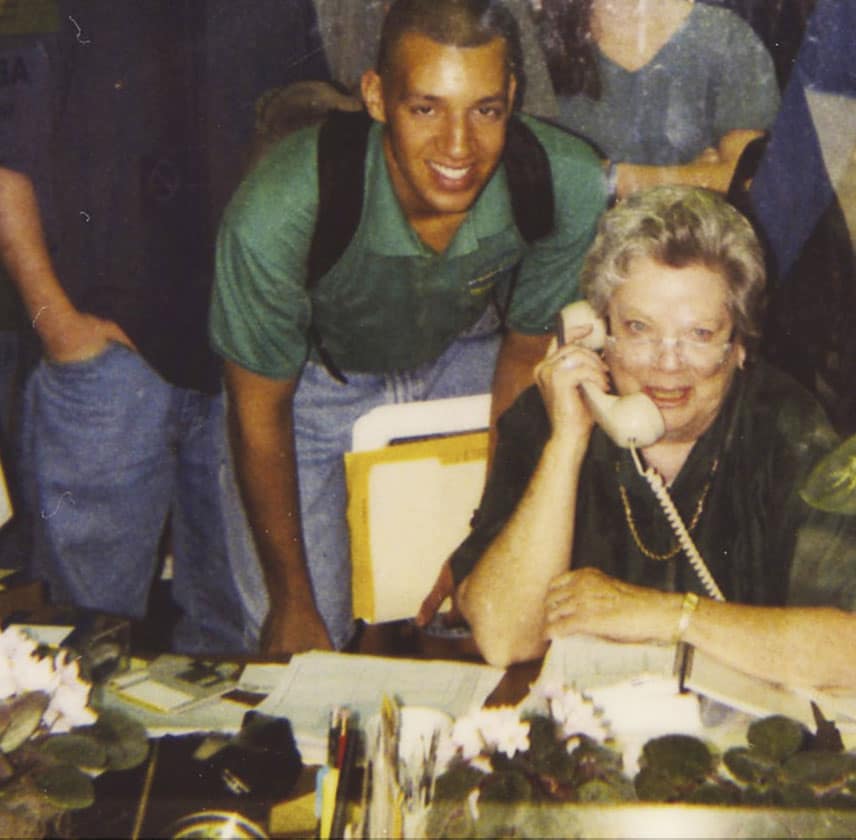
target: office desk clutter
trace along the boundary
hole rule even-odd
[[[9,726],[0,716],[0,765],[9,773],[0,785],[0,826],[7,834],[37,836],[51,832],[29,809],[73,807],[71,836],[107,830],[114,836],[185,836],[199,829],[238,832],[242,820],[261,836],[372,837],[589,836],[855,836],[856,824],[856,698],[794,692],[721,668],[697,651],[690,658],[676,657],[676,645],[622,645],[579,636],[555,641],[543,661],[502,670],[471,661],[405,658],[408,627],[398,622],[399,639],[367,637],[361,650],[395,651],[396,656],[318,652],[295,655],[288,663],[132,658],[128,671],[110,676],[94,695],[69,654],[57,650],[72,627],[11,626],[0,637],[0,680]],[[154,692],[164,679],[167,700],[149,705],[121,697],[115,685],[137,686],[142,673]],[[212,693],[192,702],[170,703],[176,676]],[[25,797],[19,794],[25,779],[47,772],[49,780]],[[90,777],[91,771],[138,765],[127,772]]]

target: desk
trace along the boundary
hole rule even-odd
[[[811,837],[856,837],[856,812],[827,809],[738,808],[631,803],[618,805],[582,805],[550,806],[556,815],[550,835],[585,837],[773,837],[788,836]],[[71,814],[63,832],[69,836],[102,837],[131,837],[147,769],[145,765],[133,770],[106,774],[96,781],[97,802],[89,809]],[[469,639],[439,638],[419,630],[407,621],[364,628],[353,644],[353,652],[418,658],[479,660]],[[173,778],[179,791],[181,776],[191,766],[186,759],[199,738],[191,739],[161,739],[158,748],[158,763],[168,786]],[[489,699],[490,704],[519,702],[538,673],[541,663],[533,662],[511,667]],[[196,810],[202,804],[176,799],[150,805],[140,837],[162,836],[172,820]],[[241,812],[259,824],[267,827],[271,802],[241,802]],[[311,792],[314,786],[314,770],[306,767],[293,793]],[[273,836],[312,837],[311,832]],[[234,801],[217,803],[232,810]]]
[[[143,766],[129,771],[108,773],[96,780],[96,803],[90,808],[73,815],[72,830],[75,836],[102,837],[127,837],[131,835],[147,768]],[[356,653],[431,659],[459,659],[481,662],[470,638],[448,638],[433,636],[417,628],[409,621],[363,627],[351,646],[351,652]],[[161,739],[158,747],[157,782],[160,790],[169,790],[172,778],[176,792],[182,789],[182,775],[192,768],[191,754],[201,740],[201,736],[189,736],[184,738],[173,737]],[[141,836],[161,834],[172,821],[210,803],[197,803],[159,797],[157,802],[150,803]],[[537,675],[540,663],[534,662],[515,666],[508,671],[488,700],[490,704],[516,703],[526,695],[530,684]],[[261,825],[267,826],[271,802],[247,802],[241,801],[241,812]],[[305,768],[297,785],[296,793],[314,790],[315,768]],[[234,809],[235,803],[221,803],[225,809]]]

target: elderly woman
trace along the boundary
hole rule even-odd
[[[542,655],[550,638],[582,633],[618,641],[668,643],[681,639],[745,672],[790,684],[834,690],[856,687],[856,673],[849,654],[856,639],[856,520],[814,510],[798,494],[807,472],[838,440],[812,397],[789,378],[753,356],[762,309],[764,281],[762,254],[749,223],[718,195],[695,187],[663,187],[637,194],[606,214],[586,262],[583,280],[588,299],[608,326],[603,356],[580,345],[590,326],[567,329],[566,345],[553,348],[536,370],[536,382],[501,419],[495,460],[472,532],[451,558],[459,604],[487,661],[501,665]],[[666,433],[637,455],[662,478],[725,601],[713,599],[685,555],[659,503],[628,450],[617,447],[595,423],[580,384],[624,395],[645,393],[661,412]]]

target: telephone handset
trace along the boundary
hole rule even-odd
[[[595,421],[618,446],[629,449],[636,468],[652,489],[690,563],[698,575],[708,595],[715,600],[724,601],[724,596],[697,549],[669,494],[663,479],[653,467],[643,468],[636,449],[652,445],[665,434],[664,420],[659,410],[651,399],[641,392],[623,397],[605,393],[589,383],[581,383],[580,388]],[[605,325],[587,301],[578,301],[564,307],[558,314],[556,320],[557,341],[560,347],[565,344],[565,333],[568,328],[592,324],[593,330],[578,343],[591,350],[600,350],[605,343],[606,333]]]
[[[582,383],[580,387],[595,421],[617,445],[625,448],[649,446],[661,438],[665,431],[664,421],[659,410],[650,398],[641,392],[622,397],[606,393],[588,383]],[[557,340],[560,346],[565,343],[565,331],[570,327],[577,327],[591,324],[593,328],[591,333],[579,342],[583,346],[593,350],[601,350],[606,338],[605,325],[587,301],[579,301],[565,307],[557,317]]]

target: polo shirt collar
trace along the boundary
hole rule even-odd
[[[378,221],[366,227],[366,243],[372,252],[388,256],[405,256],[422,257],[435,254],[419,238],[407,220],[395,195],[383,152],[382,125],[377,123],[370,130],[367,157],[366,180],[366,194],[362,217]],[[483,190],[476,203],[465,219],[447,251],[447,256],[457,256],[478,251],[480,240],[499,233],[514,224],[504,168],[500,166]]]

